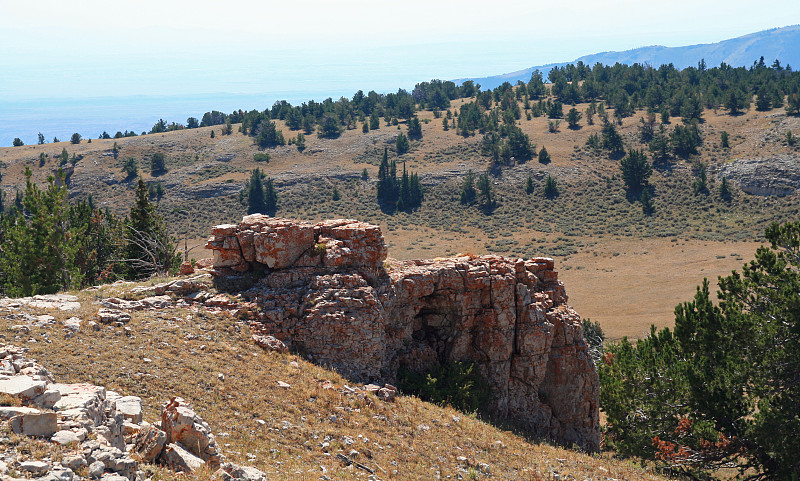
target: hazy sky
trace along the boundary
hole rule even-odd
[[[568,61],[585,54],[657,44],[672,46],[713,42],[761,30],[800,23],[800,0],[724,1],[688,0],[604,0],[534,1],[414,0],[403,2],[376,0],[301,0],[277,2],[139,0],[134,2],[41,0],[0,0],[0,101],[31,98],[220,92],[253,93],[261,88],[290,89],[302,80],[324,75],[327,81],[349,85],[374,73],[377,87],[364,80],[363,89],[379,88],[396,76],[399,88],[409,81],[498,74],[550,62]]]

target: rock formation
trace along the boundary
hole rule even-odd
[[[330,220],[314,224],[254,214],[244,217],[241,223],[216,226],[206,247],[214,250],[214,275],[228,281],[249,270],[261,273],[255,285],[243,294],[252,301],[251,325],[258,335],[272,335],[292,349],[355,380],[394,382],[401,366],[423,373],[440,363],[473,360],[491,386],[493,396],[491,411],[524,427],[532,434],[594,450],[599,448],[598,398],[599,386],[596,370],[587,348],[578,314],[566,305],[567,295],[550,258],[510,259],[497,256],[470,256],[410,261],[386,260],[387,250],[379,227],[353,220]]]
[[[181,398],[172,398],[163,408],[160,422],[150,424],[143,420],[142,399],[135,396],[122,396],[101,386],[84,383],[66,384],[56,383],[48,370],[26,356],[26,349],[0,343],[0,396],[6,405],[0,408],[0,421],[6,420],[13,433],[50,440],[53,449],[44,448],[34,453],[16,453],[6,451],[0,459],[0,479],[16,479],[9,476],[13,471],[21,471],[45,481],[73,481],[87,479],[77,473],[88,472],[89,478],[104,481],[140,481],[146,476],[139,463],[158,463],[174,470],[189,473],[201,467],[208,468],[219,479],[227,481],[265,481],[267,476],[255,469],[226,462],[207,423]],[[25,460],[32,454],[42,457],[36,460]]]

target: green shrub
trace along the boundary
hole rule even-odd
[[[254,154],[254,161],[259,162],[269,162],[270,160],[270,155],[267,153],[260,152]]]
[[[490,397],[490,389],[488,383],[482,376],[476,364],[470,361],[462,362],[459,361],[438,366],[426,374],[416,373],[400,367],[398,374],[400,388],[403,392],[417,395],[423,400],[443,405],[448,405],[465,412],[486,411]]]

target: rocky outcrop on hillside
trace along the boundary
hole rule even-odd
[[[291,349],[359,381],[395,382],[400,366],[422,373],[444,362],[475,361],[493,391],[492,414],[512,420],[532,434],[594,450],[599,448],[598,400],[599,388],[596,370],[583,337],[580,316],[568,306],[564,285],[558,280],[552,258],[510,259],[497,256],[471,256],[400,262],[386,259],[387,250],[379,227],[353,220],[329,220],[315,224],[257,215],[246,216],[239,224],[216,225],[207,246],[215,251],[213,274],[226,282],[246,271],[258,271],[262,274],[254,287],[243,293],[251,302],[251,326],[260,336],[272,335]]]
[[[16,479],[14,475],[28,477],[32,476],[42,481],[68,481],[97,478],[103,481],[142,481],[146,478],[140,463],[158,463],[178,472],[191,473],[200,468],[215,472],[217,479],[228,481],[262,481],[267,477],[257,470],[225,462],[211,429],[182,398],[173,398],[164,406],[160,422],[151,424],[143,420],[142,400],[135,396],[124,396],[96,385],[85,383],[66,384],[57,382],[45,367],[26,357],[26,349],[8,345],[0,346],[0,420],[6,421],[12,433],[47,441],[32,453],[30,449],[17,449],[0,457],[0,479]],[[0,442],[9,445],[16,441],[0,433]]]
[[[743,191],[749,194],[768,196],[782,196],[792,194],[800,185],[800,157],[789,154],[782,154],[767,158],[741,159],[719,167],[718,179],[725,178],[737,185]]]

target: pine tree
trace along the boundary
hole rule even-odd
[[[399,192],[396,174],[396,164],[394,160],[390,164],[388,161],[388,149],[385,148],[381,163],[379,167],[377,186],[377,193],[378,201],[381,205],[394,207],[397,202]]]
[[[549,173],[545,181],[544,191],[543,192],[545,197],[549,199],[553,199],[559,195],[559,190],[556,181]]]
[[[262,213],[266,213],[265,196],[262,184],[264,175],[260,169],[256,168],[251,173],[251,175],[246,187],[247,193],[247,214]]]
[[[52,175],[48,180],[48,188],[43,191],[31,181],[32,172],[26,167],[26,190],[18,198],[20,204],[13,215],[3,217],[3,230],[5,235],[0,258],[0,270],[5,274],[4,285],[6,293],[11,296],[26,296],[53,293],[71,286],[77,273],[73,261],[77,245],[76,240],[81,237],[81,229],[70,229],[67,214],[67,193],[63,180],[63,173],[59,173],[61,180],[58,185]]]
[[[582,115],[577,109],[573,107],[569,111],[566,118],[568,123],[568,128],[574,130],[580,127],[579,123]]]
[[[646,154],[642,150],[632,149],[626,157],[621,160],[620,167],[625,185],[626,189],[631,192],[639,192],[648,185],[649,178],[652,173],[652,167],[647,160]]]
[[[269,216],[274,216],[277,210],[278,204],[278,198],[277,193],[275,189],[273,179],[267,178],[264,184],[264,201],[265,211]]]
[[[528,175],[526,182],[525,190],[526,194],[531,195],[534,191],[534,183],[533,179],[531,175]]]
[[[474,202],[477,196],[477,193],[475,189],[475,178],[474,173],[470,170],[466,175],[462,184],[460,198],[460,204],[470,204]]]
[[[492,191],[491,181],[487,172],[478,177],[477,186],[477,190],[478,188],[480,198],[482,198],[482,203],[486,206],[494,206],[494,200]]]
[[[410,142],[407,136],[401,132],[398,135],[396,139],[396,149],[399,156],[409,151],[410,146]]]
[[[726,202],[730,201],[732,197],[732,192],[727,178],[723,177],[719,189],[719,194],[721,199]]]
[[[163,274],[168,272],[177,265],[180,260],[180,256],[176,254],[176,247],[174,242],[168,234],[164,221],[149,200],[149,189],[140,177],[137,185],[136,198],[125,223],[125,257],[124,261],[127,266],[128,278],[137,279],[148,277],[154,274]]]
[[[797,328],[800,309],[800,252],[800,221],[781,225],[774,223],[767,228],[765,236],[769,244],[758,249],[754,260],[743,266],[742,271],[718,279],[717,305],[712,301],[708,279],[698,286],[693,300],[676,306],[674,331],[652,327],[649,335],[634,344],[625,339],[619,344],[607,345],[604,361],[600,366],[601,402],[608,418],[607,439],[618,454],[640,456],[692,479],[708,479],[708,474],[723,466],[736,469],[745,479],[795,479],[800,471],[800,447],[798,407],[800,403],[800,347]]]
[[[156,176],[161,175],[167,172],[165,161],[165,157],[163,153],[157,152],[152,155],[151,162],[151,175]]]
[[[421,123],[418,117],[415,115],[408,120],[408,137],[411,139],[418,139],[422,138],[422,132]]]
[[[602,131],[602,144],[603,148],[609,151],[613,155],[624,155],[624,147],[622,138],[615,126],[614,123],[606,121],[603,126]]]
[[[549,164],[551,161],[551,157],[544,146],[543,146],[538,155],[538,159],[541,164]]]

